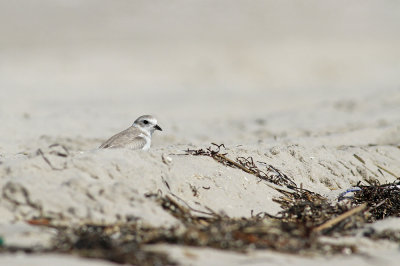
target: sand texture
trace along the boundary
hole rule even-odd
[[[142,227],[187,229],[187,224],[164,208],[155,195],[171,198],[189,210],[191,215],[209,217],[215,214],[234,219],[261,213],[276,215],[284,209],[274,200],[283,195],[274,188],[289,189],[261,179],[240,169],[225,165],[208,156],[189,155],[187,151],[217,147],[211,143],[224,144],[220,151],[233,161],[239,157],[250,158],[260,170],[271,164],[299,187],[321,195],[335,205],[341,192],[358,185],[394,183],[400,178],[400,41],[398,33],[400,5],[391,1],[369,2],[360,7],[353,3],[345,13],[339,3],[298,5],[287,1],[276,5],[269,1],[256,1],[252,4],[203,1],[194,1],[192,5],[178,1],[168,3],[139,1],[113,4],[107,1],[42,1],[42,8],[26,2],[25,9],[14,3],[0,3],[0,26],[2,45],[0,52],[0,236],[5,245],[22,248],[51,248],[57,235],[56,228],[26,223],[43,217],[54,226],[72,228],[88,224],[105,225],[134,223]],[[159,243],[142,247],[150,251],[165,253],[176,262],[183,265],[339,265],[397,265],[399,240],[382,239],[375,241],[363,234],[371,231],[400,233],[399,218],[391,217],[365,226],[349,237],[328,236],[326,240],[358,247],[355,253],[299,255],[250,248],[246,253],[213,248]],[[106,139],[129,126],[139,115],[154,114],[164,131],[154,133],[150,151],[96,148]],[[55,253],[1,253],[0,265],[110,265],[114,263]],[[338,17],[327,16],[335,9]]]

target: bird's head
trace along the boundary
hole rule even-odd
[[[152,134],[155,130],[159,130],[162,131],[161,127],[158,125],[157,124],[157,119],[150,115],[144,115],[142,116],[141,116],[134,121],[133,126],[136,126],[148,131]]]

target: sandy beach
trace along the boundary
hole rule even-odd
[[[258,212],[276,216],[285,209],[275,200],[283,196],[279,189],[292,190],[283,184],[273,184],[226,162],[220,162],[211,156],[196,156],[186,151],[220,147],[222,153],[231,160],[251,157],[256,167],[265,171],[270,164],[298,187],[316,194],[336,205],[340,194],[353,187],[396,183],[400,177],[400,38],[398,33],[400,4],[390,1],[281,2],[267,1],[238,2],[222,1],[117,1],[59,1],[26,2],[0,2],[0,188],[0,265],[116,265],[108,259],[89,259],[79,253],[35,252],[54,248],[60,232],[90,224],[121,227],[132,222],[137,228],[174,229],[173,233],[189,231],[188,222],[159,202],[172,198],[193,217],[220,217],[237,221],[253,218]],[[399,218],[394,215],[347,231],[347,235],[320,235],[320,240],[353,247],[331,254],[320,252],[304,254],[251,246],[244,252],[204,245],[164,242],[141,245],[140,251],[164,254],[156,264],[201,265],[322,265],[350,264],[355,265],[398,265],[400,237],[373,239],[367,233],[391,232],[394,237],[400,235]],[[154,133],[150,151],[122,149],[97,149],[103,141],[130,126],[137,117],[144,114],[154,114],[164,131]]]

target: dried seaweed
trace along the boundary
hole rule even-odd
[[[369,228],[363,232],[363,236],[366,237],[367,237],[373,240],[386,240],[394,242],[400,244],[400,232],[399,230],[395,230],[387,229],[382,231],[378,231],[372,228]]]
[[[373,182],[368,186],[357,185],[357,190],[353,188],[345,192],[355,193],[350,197],[342,196],[338,202],[332,202],[317,193],[298,187],[290,178],[274,167],[262,162],[255,163],[252,157],[238,157],[234,160],[228,158],[226,153],[220,151],[226,146],[213,144],[213,148],[189,150],[185,153],[197,156],[208,156],[225,165],[240,169],[261,179],[281,186],[269,185],[281,193],[274,201],[280,204],[283,210],[274,216],[264,212],[252,214],[250,218],[232,218],[209,209],[205,211],[196,210],[170,191],[167,195],[152,193],[145,195],[155,201],[166,211],[180,221],[183,227],[177,228],[170,228],[143,226],[136,221],[121,224],[103,225],[86,224],[75,228],[64,228],[52,226],[51,220],[41,217],[27,221],[33,225],[54,227],[58,233],[52,248],[47,249],[23,248],[4,246],[0,247],[0,252],[50,252],[71,253],[86,257],[103,259],[119,263],[138,265],[172,265],[177,264],[165,254],[146,250],[147,245],[164,243],[245,252],[250,249],[266,249],[293,254],[346,254],[358,252],[356,246],[345,244],[333,244],[328,241],[321,241],[321,235],[328,236],[354,235],[367,223],[392,216],[400,217],[400,182],[382,185]],[[365,237],[373,239],[385,239],[399,243],[400,233],[391,231],[378,232],[363,229]],[[196,196],[197,188],[190,185],[193,195]],[[64,149],[66,153],[56,154],[59,156],[68,155],[68,151]],[[265,169],[260,169],[259,165],[264,165]],[[43,154],[38,153],[46,160]]]
[[[366,202],[369,208],[369,212],[371,215],[368,220],[368,222],[372,222],[383,219],[389,217],[400,217],[400,182],[386,184],[370,186],[363,186],[359,185],[360,190],[355,192],[352,201],[355,204],[360,204]]]
[[[333,204],[327,199],[316,193],[304,190],[298,189],[291,191],[280,191],[283,195],[277,199],[273,199],[280,204],[284,210],[278,213],[277,219],[279,219],[283,222],[289,222],[298,224],[300,226],[304,226],[313,233],[328,235],[337,234],[344,234],[350,231],[361,227],[364,225],[365,221],[363,214],[359,214],[359,211],[354,211],[353,208],[357,208],[357,205],[339,203]]]
[[[185,226],[184,230],[176,228],[159,228],[140,226],[136,223],[125,224],[110,226],[88,225],[75,229],[60,230],[56,246],[59,252],[71,252],[87,257],[103,258],[114,262],[136,264],[136,257],[145,258],[144,263],[152,256],[158,256],[160,260],[165,258],[159,254],[149,254],[143,249],[144,245],[164,243],[190,246],[205,247],[243,252],[249,249],[268,249],[291,254],[334,254],[346,252],[356,252],[356,247],[349,245],[338,245],[320,242],[317,235],[313,234],[312,227],[302,223],[286,221],[281,219],[260,218],[256,216],[249,218],[230,218],[226,216],[216,215],[212,217],[202,217],[194,216],[189,209],[181,205],[170,197],[154,194],[150,196],[161,202],[164,209],[179,219]]]
[[[212,157],[214,159],[218,162],[231,167],[240,169],[247,173],[254,175],[259,178],[266,181],[273,183],[277,185],[283,185],[292,188],[297,187],[293,180],[292,181],[289,177],[273,166],[263,162],[257,162],[265,166],[265,169],[260,169],[254,162],[253,157],[237,157],[235,161],[227,157],[227,153],[222,153],[221,148],[226,149],[224,144],[220,144],[210,143],[213,145],[205,149],[199,149],[195,150],[187,149],[186,152],[187,155],[204,156]]]
[[[147,245],[164,243],[190,246],[205,247],[242,252],[252,249],[266,249],[293,254],[333,254],[358,252],[353,245],[343,245],[321,242],[317,234],[313,232],[316,222],[307,223],[307,219],[311,220],[312,216],[295,219],[292,212],[299,214],[296,205],[288,208],[289,212],[285,215],[278,217],[256,215],[249,218],[232,218],[210,212],[210,215],[197,216],[193,214],[193,210],[180,204],[169,195],[164,196],[158,193],[146,195],[159,203],[165,210],[178,219],[184,224],[184,228],[168,228],[143,226],[136,222],[107,225],[100,225],[86,224],[76,228],[69,228],[53,226],[46,219],[44,223],[42,218],[38,218],[38,222],[29,221],[31,225],[51,226],[59,232],[51,249],[22,249],[14,247],[2,247],[0,251],[5,252],[23,251],[28,252],[46,252],[71,253],[90,258],[97,258],[125,264],[140,265],[174,265],[174,261],[164,254],[149,251],[144,247]],[[320,196],[303,192],[294,193],[293,202],[307,199],[321,201]]]
[[[143,248],[143,243],[150,242],[148,239],[151,235],[155,235],[136,227],[135,224],[128,224],[123,226],[111,226],[85,225],[71,231],[70,229],[60,231],[56,242],[54,246],[55,251],[63,253],[74,253],[84,257],[102,259],[122,264],[141,265],[176,265],[177,263],[169,258],[166,254],[158,252],[151,252]]]
[[[321,243],[316,236],[312,234],[313,227],[301,222],[264,215],[264,217],[257,215],[247,218],[236,219],[215,214],[211,217],[203,217],[193,216],[188,209],[178,204],[169,197],[163,197],[157,194],[164,208],[184,223],[186,227],[185,232],[173,238],[169,238],[168,243],[197,246],[204,246],[221,249],[226,249],[240,251],[245,251],[249,248],[270,249],[282,252],[297,254],[316,253],[331,254],[341,252],[345,249],[355,252],[355,248],[351,246],[326,244]]]
[[[141,228],[134,224],[127,224],[121,225],[99,225],[87,224],[74,228],[69,228],[47,225],[57,230],[57,235],[54,239],[52,247],[46,248],[39,246],[29,247],[5,246],[0,246],[0,253],[13,253],[17,252],[32,253],[50,253],[73,254],[88,258],[92,258],[101,259],[121,264],[140,265],[177,265],[177,262],[169,258],[166,253],[148,251],[143,247],[145,243],[157,242],[157,238],[161,236],[167,237],[165,232],[169,231],[160,228],[146,229]]]
[[[296,189],[292,191],[279,190],[283,195],[279,198],[273,200],[280,204],[284,210],[278,213],[280,219],[285,221],[301,223],[312,229],[313,232],[321,232],[326,235],[337,234],[349,234],[352,230],[361,228],[366,224],[389,217],[400,217],[400,182],[395,183],[381,185],[376,184],[365,186],[358,185],[357,190],[353,188],[348,191],[355,193],[352,197],[346,197],[347,201],[341,201],[333,203],[318,194],[307,191]]]

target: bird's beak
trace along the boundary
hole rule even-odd
[[[155,127],[153,127],[157,130],[163,131],[162,130],[162,129],[159,125],[155,125]]]

